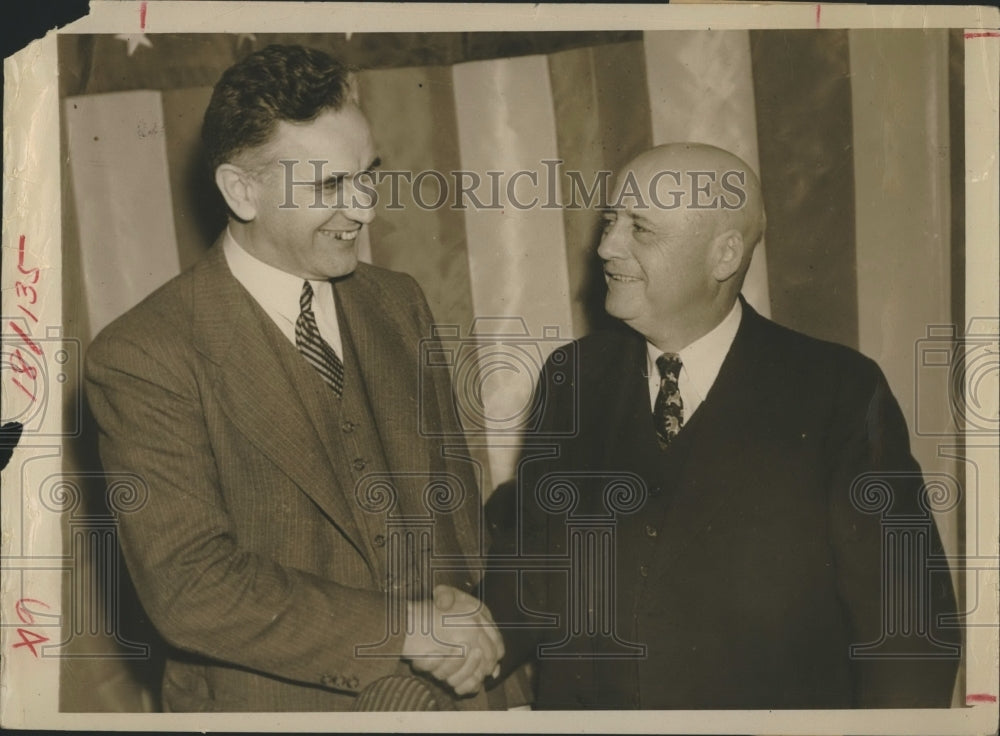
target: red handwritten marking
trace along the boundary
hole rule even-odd
[[[17,601],[15,605],[15,612],[21,622],[28,625],[34,624],[35,620],[30,610],[25,607],[25,604],[30,603],[36,604],[49,610],[49,606],[40,600],[29,598],[24,598]]]
[[[26,334],[24,332],[17,323],[10,321],[10,326],[22,339],[27,347],[40,356],[44,355],[42,349]]]
[[[145,1],[140,3],[140,28],[145,31],[146,21],[147,3]]]
[[[817,3],[815,11],[815,22],[817,29],[820,25],[821,15],[821,5]]]
[[[28,303],[32,305],[36,303],[37,299],[37,291],[32,286],[18,280],[15,285],[17,297],[28,298]]]
[[[964,39],[983,38],[1000,38],[1000,31],[988,31],[984,32],[968,32],[964,33]]]
[[[20,273],[27,275],[33,273],[34,277],[31,282],[32,284],[37,283],[39,273],[39,269],[36,267],[29,269],[24,269],[25,247],[25,236],[21,235],[19,238],[18,257],[18,269]]]
[[[33,382],[37,377],[37,368],[28,364],[21,353],[19,349],[15,349],[12,354],[9,362],[11,369],[17,373],[26,374]],[[13,362],[16,357],[18,363]]]
[[[38,318],[31,312],[22,305],[17,305],[20,310],[30,317],[33,321],[38,322]]]
[[[35,399],[35,395],[22,385],[16,378],[12,378],[12,382],[19,388],[29,397],[33,403]]]
[[[26,303],[17,305],[19,309],[36,323],[38,319],[34,311],[27,308],[37,303],[39,295],[34,285],[39,281],[40,271],[38,267],[26,268],[25,235],[20,234],[18,244],[18,271],[27,278],[15,282],[15,291],[17,296]],[[37,369],[29,365],[19,349],[15,349],[8,360],[13,373],[22,374],[34,382],[37,376]],[[21,339],[26,347],[39,356],[43,356],[42,348],[16,323],[12,319],[8,325]],[[11,380],[31,401],[35,401],[35,394],[24,385],[17,377],[12,375]]]
[[[49,638],[27,629],[17,627],[16,632],[22,641],[14,644],[12,648],[27,647],[35,658],[39,657],[38,652],[35,646],[43,643],[49,641]],[[24,598],[17,601],[15,605],[15,612],[20,621],[27,625],[33,625],[35,622],[35,618],[25,604],[37,604],[47,609],[50,607],[43,602],[36,599]]]
[[[993,703],[997,702],[997,696],[984,693],[979,693],[975,694],[968,694],[966,697],[966,704],[977,703]]]
[[[18,628],[15,630],[22,640],[14,644],[12,648],[28,647],[34,657],[38,658],[38,653],[34,645],[41,644],[49,640],[49,638],[26,629]]]

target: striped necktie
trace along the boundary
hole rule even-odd
[[[304,282],[300,298],[300,313],[295,326],[296,346],[300,352],[318,372],[338,396],[342,395],[344,380],[344,366],[334,349],[321,337],[312,308],[313,290],[308,280]]]
[[[661,448],[665,449],[679,432],[683,424],[683,402],[680,394],[678,381],[682,363],[679,355],[674,353],[665,353],[655,360],[661,377],[660,386],[654,405],[653,417],[654,424]]]

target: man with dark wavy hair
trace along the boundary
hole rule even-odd
[[[432,318],[423,294],[412,278],[358,262],[358,237],[373,218],[373,189],[363,181],[378,159],[348,68],[320,51],[294,46],[272,46],[251,55],[222,74],[204,117],[203,136],[213,177],[229,209],[228,227],[204,258],[102,331],[87,355],[87,393],[100,429],[101,458],[108,473],[136,473],[149,488],[148,504],[121,519],[120,536],[126,561],[146,611],[169,647],[161,701],[166,710],[349,710],[367,685],[388,675],[422,673],[451,708],[487,708],[481,686],[504,652],[487,610],[470,595],[478,576],[460,561],[481,552],[479,492],[469,465],[453,459],[463,453],[418,433],[418,415],[440,424],[442,436],[455,436],[450,385],[435,372],[423,377],[418,368],[419,341],[429,335]],[[430,575],[425,563],[430,553],[450,556],[453,569]],[[433,523],[433,535],[423,537],[400,519],[419,518]],[[400,539],[418,541],[413,555],[399,556]],[[444,627],[444,614],[464,614],[461,627]],[[447,499],[427,496],[427,488],[448,484]]]

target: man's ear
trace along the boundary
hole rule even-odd
[[[352,71],[347,78],[347,101],[357,106],[360,104],[360,96],[358,78]]]
[[[745,246],[742,235],[737,229],[730,229],[718,235],[712,242],[712,251],[714,259],[714,264],[711,275],[719,282],[723,282],[731,278],[739,272],[744,258]]]
[[[215,182],[229,208],[237,218],[245,222],[253,221],[257,214],[257,206],[253,183],[249,174],[242,168],[233,164],[225,163],[218,166],[215,172]]]

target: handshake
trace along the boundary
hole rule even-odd
[[[498,677],[500,669],[499,661],[504,655],[503,642],[487,607],[477,599],[451,586],[439,585],[434,588],[432,600],[409,602],[407,611],[408,623],[402,658],[409,660],[414,670],[427,673],[450,686],[459,696],[477,692],[487,676]]]

